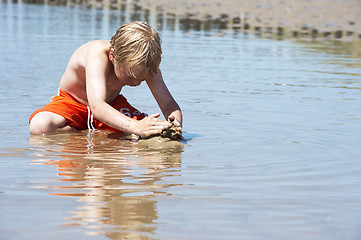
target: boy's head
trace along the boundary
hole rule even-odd
[[[145,22],[133,22],[122,25],[111,39],[111,49],[113,49],[113,56],[116,62],[121,64],[129,77],[138,78],[142,75],[148,75],[153,76],[158,70],[161,60],[162,49],[161,48],[161,40],[159,34]]]

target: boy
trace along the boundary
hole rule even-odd
[[[181,133],[182,119],[182,111],[168,90],[163,80],[159,67],[162,52],[159,34],[147,24],[143,22],[132,22],[121,26],[112,38],[110,42],[105,40],[97,40],[86,43],[77,49],[71,57],[60,82],[59,94],[52,99],[51,103],[36,111],[30,116],[30,133],[36,134],[52,133],[62,131],[72,131],[76,129],[103,129],[119,131],[135,134],[142,137],[158,134],[163,130],[169,128],[173,123]],[[146,82],[164,115],[169,121],[158,119],[160,114],[154,114],[148,117],[130,105],[120,93],[123,86],[138,86],[144,81]]]

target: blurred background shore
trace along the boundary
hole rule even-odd
[[[326,39],[338,39],[346,41],[350,41],[361,40],[361,0],[309,0],[305,1],[291,0],[199,0],[195,1],[177,0],[159,0],[155,1],[149,0],[14,0],[17,2],[54,5],[79,6],[100,9],[108,9],[121,12],[127,20],[144,20],[153,21],[159,28],[166,27],[170,28],[179,26],[184,29],[207,30],[215,27],[222,30],[232,29],[242,31],[252,31],[260,35],[269,36],[307,38],[323,40]],[[6,2],[11,0],[2,0]]]

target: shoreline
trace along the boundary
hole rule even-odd
[[[341,1],[327,0],[300,1],[294,0],[229,0],[225,1],[215,0],[199,0],[195,2],[183,0],[159,0],[155,3],[150,0],[12,0],[7,1],[20,2],[32,4],[41,4],[67,6],[84,6],[88,8],[107,9],[121,12],[124,17],[131,21],[145,19],[154,23],[161,28],[165,26],[170,27],[180,25],[182,29],[206,30],[214,28],[222,30],[251,31],[264,36],[286,37],[331,40],[357,41],[361,39],[361,0],[345,0]]]

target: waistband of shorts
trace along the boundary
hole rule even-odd
[[[59,88],[58,91],[58,96],[69,98],[70,98],[76,102],[80,104],[85,106],[84,104],[80,102],[75,98],[71,95],[63,90]]]

